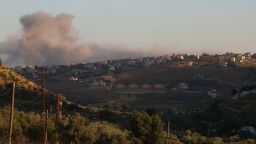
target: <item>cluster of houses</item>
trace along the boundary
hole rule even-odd
[[[89,87],[92,88],[111,88],[116,80],[112,75],[103,75],[94,79],[89,82]]]
[[[134,61],[141,64],[142,66],[146,67],[150,67],[154,65],[165,64],[174,64],[182,67],[183,66],[193,66],[194,62],[197,61],[201,62],[218,63],[219,66],[223,67],[227,67],[229,63],[242,63],[242,62],[251,60],[252,58],[254,59],[256,58],[256,54],[252,54],[248,52],[247,53],[241,54],[232,53],[228,53],[220,55],[216,55],[202,54],[203,55],[195,54],[177,54],[169,55],[154,57],[149,57],[141,58],[133,60]]]
[[[45,73],[50,75],[59,74],[65,75],[69,77],[70,81],[71,80],[77,81],[74,77],[78,77],[82,75],[85,75],[90,74],[90,76],[99,75],[105,74],[109,72],[116,72],[122,68],[123,67],[129,66],[134,67],[134,66],[139,67],[150,67],[154,65],[164,64],[165,63],[172,63],[175,61],[179,61],[180,66],[181,65],[185,65],[192,66],[193,64],[192,60],[200,59],[198,58],[201,56],[197,55],[182,54],[176,55],[175,54],[173,55],[168,56],[168,55],[163,56],[149,57],[143,57],[132,59],[131,58],[118,60],[108,60],[91,63],[80,64],[64,65],[57,65],[45,66]],[[30,65],[25,67],[17,66],[13,69],[17,72],[25,75],[28,74],[37,73],[41,68],[37,66],[32,66]],[[187,60],[191,60],[189,62],[185,61]]]
[[[66,76],[68,80],[74,81],[78,81],[78,77],[95,77],[109,73],[114,72],[118,72],[123,70],[127,70],[129,67],[131,70],[136,67],[138,68],[149,67],[162,64],[166,64],[173,65],[181,67],[187,67],[194,66],[196,62],[201,62],[218,63],[218,66],[222,67],[226,67],[230,64],[246,62],[246,61],[255,60],[255,66],[256,64],[256,54],[246,53],[242,54],[228,53],[220,55],[215,55],[201,54],[203,55],[195,54],[185,54],[176,54],[160,56],[145,57],[135,58],[134,59],[130,58],[117,60],[108,60],[90,63],[81,64],[63,65],[54,65],[45,67],[45,74],[52,75],[60,74]],[[41,68],[37,66],[32,66],[30,65],[25,67],[17,66],[13,69],[17,72],[29,78],[31,75],[34,79],[38,79],[40,76],[40,72]],[[96,85],[103,86],[105,82],[100,80],[95,80],[92,85]],[[1,59],[0,62],[1,64]]]
[[[117,89],[165,89],[166,86],[164,84],[156,83],[158,84],[153,84],[153,85],[145,83],[146,84],[137,85],[139,84],[126,84],[128,85],[124,84],[116,84],[114,87]]]
[[[200,87],[193,87],[189,86],[186,82],[179,82],[176,87],[175,85],[171,90],[174,91],[178,91],[178,90],[183,92],[192,93],[198,93],[205,94],[209,96],[213,99],[218,98],[216,97],[220,94],[216,89],[210,88],[208,88],[204,90]]]
[[[251,53],[247,52],[248,53],[240,54],[228,53],[220,55],[219,56],[219,66],[223,67],[227,67],[228,65],[229,64],[242,63],[242,62],[251,60],[252,56]]]
[[[193,65],[193,61],[198,60],[200,59],[200,55],[196,54],[175,54],[171,55],[167,55],[154,57],[150,57],[140,58],[140,63],[145,67],[149,67],[154,65],[165,64],[169,64],[177,62],[180,62],[176,64],[181,66],[185,66],[186,65],[191,66]]]

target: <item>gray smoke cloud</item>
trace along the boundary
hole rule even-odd
[[[79,62],[82,62],[86,60],[97,61],[97,60],[117,58],[132,57],[140,56],[142,54],[140,52],[130,51],[117,49],[112,47],[102,46],[95,44],[82,44],[78,42],[78,36],[77,32],[73,27],[72,23],[73,15],[63,13],[53,16],[48,13],[41,11],[32,14],[26,15],[20,18],[20,22],[22,26],[21,34],[9,38],[4,42],[0,44],[0,53],[6,56],[5,63],[11,65],[40,65],[63,64],[67,64]]]
[[[13,63],[22,64],[44,65],[53,64],[66,64],[72,62],[77,62],[81,60],[91,56],[91,49],[83,45],[78,44],[77,34],[72,25],[73,16],[68,14],[60,14],[55,16],[51,16],[50,14],[40,11],[30,15],[26,15],[20,18],[20,22],[22,26],[22,31],[20,36],[15,36],[10,38],[5,42],[1,44],[1,53],[7,55],[6,63],[9,64],[15,64]]]

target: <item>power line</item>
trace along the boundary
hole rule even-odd
[[[1,94],[0,93],[0,97],[5,95],[9,93],[12,89],[13,88],[9,88],[7,91]]]
[[[40,98],[40,96],[37,96],[37,97],[27,102],[31,103],[29,102],[34,102],[36,100]]]
[[[28,101],[24,100],[26,101],[20,101],[18,102],[26,103],[30,103],[35,101],[41,97],[42,96],[38,96],[33,99]]]

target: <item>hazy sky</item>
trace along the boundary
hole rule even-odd
[[[19,23],[19,18],[26,14],[30,14],[39,10],[55,14],[65,12],[74,15],[74,27],[78,30],[81,41],[112,45],[122,48],[123,46],[127,48],[134,49],[154,50],[171,53],[174,52],[209,52],[216,53],[229,51],[240,52],[256,52],[256,0],[15,0],[0,0],[0,19],[0,41],[4,41],[9,36],[18,33],[21,27]]]

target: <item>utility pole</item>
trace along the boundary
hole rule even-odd
[[[170,127],[170,122],[168,120],[167,127],[167,144],[169,144],[169,133],[170,129],[169,131]]]
[[[56,140],[56,144],[59,144],[60,140],[59,131],[59,125],[61,116],[61,112],[60,111],[61,107],[60,94],[57,94],[56,97],[56,102],[55,106],[56,104],[55,112],[56,110],[55,115],[55,125],[57,129]]]
[[[42,67],[41,70],[41,119],[43,124],[44,119],[45,109],[45,99],[44,84],[44,67]]]
[[[47,142],[47,121],[46,106],[46,98],[44,89],[44,85],[45,79],[44,74],[45,72],[44,67],[42,67],[41,72],[41,121],[43,128],[42,127],[43,140],[43,144],[46,144]]]
[[[12,91],[12,97],[11,108],[10,115],[9,130],[9,144],[13,143],[12,142],[12,130],[13,122],[14,108],[15,93],[15,82],[13,82]]]
[[[48,110],[46,110],[45,118],[44,129],[44,144],[45,144],[49,143],[47,141],[48,138],[47,135],[47,131],[48,117]]]
[[[56,97],[56,106],[55,110],[56,108],[55,116],[55,120],[57,121],[55,121],[57,125],[59,123],[60,117],[60,102],[61,104],[60,99],[60,94],[57,94]]]

